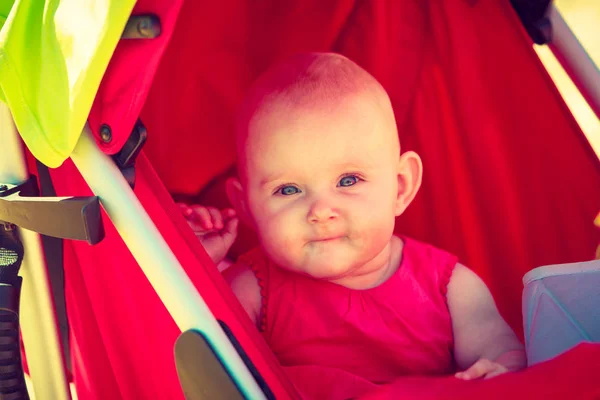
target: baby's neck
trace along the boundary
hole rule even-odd
[[[376,287],[388,280],[397,270],[400,265],[402,255],[402,251],[404,244],[402,240],[396,236],[392,236],[391,240],[379,254],[370,261],[361,267],[342,277],[330,281],[350,289],[357,290],[364,290]]]

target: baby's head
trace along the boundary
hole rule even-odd
[[[414,197],[420,185],[422,168],[419,157],[411,151],[401,155],[396,125],[390,100],[382,86],[369,74],[353,62],[340,55],[328,53],[312,53],[294,56],[270,68],[252,87],[241,109],[236,132],[239,178],[230,180],[227,186],[228,195],[242,219],[253,226],[266,253],[279,266],[318,278],[334,281],[360,270],[388,251],[396,217],[402,213]]]

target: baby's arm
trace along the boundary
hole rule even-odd
[[[255,325],[257,325],[261,308],[261,301],[260,287],[254,273],[247,265],[238,262],[234,264],[226,258],[226,254],[236,238],[238,221],[235,211],[231,209],[227,209],[220,211],[213,207],[209,207],[179,203],[180,208],[188,223],[213,261],[217,265],[223,276],[229,284],[232,290]]]
[[[232,290],[236,296],[254,324],[258,326],[259,317],[261,309],[261,303],[262,301],[258,281],[254,273],[247,265],[238,262],[223,272],[223,276],[229,284]]]
[[[461,264],[457,264],[449,281],[447,296],[448,305],[451,316],[454,336],[454,354],[457,365],[461,371],[456,376],[462,379],[489,378],[511,370],[517,370],[526,367],[526,359],[523,347],[513,331],[500,315],[496,307],[492,296],[485,284],[476,274]]]

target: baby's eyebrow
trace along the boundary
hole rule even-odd
[[[364,169],[367,165],[360,165],[357,163],[341,163],[335,168],[341,171],[347,172],[348,171]]]
[[[262,188],[271,184],[275,181],[282,179],[282,176],[279,174],[272,174],[274,175],[270,175],[264,178],[259,181],[259,186]]]
[[[342,171],[342,173],[351,172],[356,172],[367,171],[371,170],[377,166],[377,161],[371,161],[367,162],[363,160],[360,162],[350,162],[340,163],[337,167],[338,170]]]

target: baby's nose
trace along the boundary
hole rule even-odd
[[[308,221],[311,223],[321,223],[337,219],[339,216],[339,214],[335,207],[332,206],[330,202],[320,199],[313,202],[309,210],[308,217]]]

